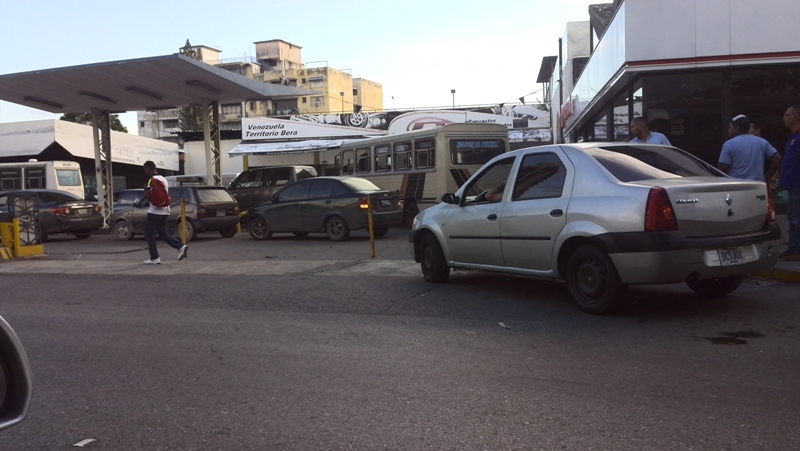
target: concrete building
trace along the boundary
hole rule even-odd
[[[741,0],[617,0],[612,3],[589,6],[589,21],[566,24],[564,36],[559,40],[558,55],[548,86],[553,140],[557,142],[601,141],[630,141],[628,126],[632,117],[643,116],[654,130],[665,134],[673,145],[684,149],[715,165],[727,134],[728,125],[733,115],[744,114],[761,125],[763,137],[781,151],[788,135],[781,118],[788,105],[800,102],[800,28],[796,23],[800,13],[800,2],[760,2],[757,6]],[[545,57],[542,66],[552,67],[552,57]]]
[[[379,111],[383,109],[382,85],[362,78],[353,78],[350,73],[329,67],[326,62],[315,62],[326,64],[320,67],[310,67],[302,62],[301,47],[282,40],[255,41],[255,58],[220,59],[220,51],[206,46],[193,46],[196,59],[262,82],[303,88],[320,92],[314,95],[265,101],[251,101],[234,104],[220,105],[220,130],[239,130],[242,117],[269,117],[311,114],[348,113],[364,111]],[[138,111],[139,133],[142,136],[179,142],[179,110]]]

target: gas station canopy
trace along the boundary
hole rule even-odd
[[[93,108],[114,113],[130,111],[159,110],[215,102],[222,104],[246,101],[296,97],[316,93],[309,90],[286,86],[263,83],[179,54],[41,70],[14,74],[0,75],[0,99],[53,113],[75,113],[90,112]]]

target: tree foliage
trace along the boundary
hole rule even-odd
[[[202,113],[199,107],[183,107],[178,109],[178,127],[182,132],[202,130]],[[187,39],[185,44],[179,51],[179,53],[190,58],[197,59],[197,53],[190,43],[189,39]]]
[[[92,113],[66,113],[60,117],[60,120],[88,125],[92,125]],[[118,114],[109,114],[110,130],[126,133],[128,133],[127,127],[122,124]]]

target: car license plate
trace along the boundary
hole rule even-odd
[[[76,214],[86,214],[88,213],[88,209],[76,209]]]
[[[384,199],[380,201],[380,206],[383,207],[390,207],[391,203],[390,204],[390,200],[386,199]]]
[[[217,210],[216,212],[216,216],[225,216],[225,211],[223,210]]]
[[[734,265],[743,263],[746,261],[746,257],[742,248],[740,247],[731,247],[727,248],[722,248],[716,249],[719,257],[720,265],[723,266]]]

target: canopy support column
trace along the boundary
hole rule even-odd
[[[96,108],[92,108],[92,118],[93,136],[95,156],[95,170],[98,198],[102,211],[104,222],[104,228],[109,228],[109,219],[113,212],[113,178],[110,134],[110,128],[109,111]]]
[[[221,175],[220,146],[219,113],[219,103],[215,101],[210,103],[204,102],[201,107],[202,111],[203,127],[203,132],[206,158],[207,178],[208,184],[214,186],[222,186]]]

